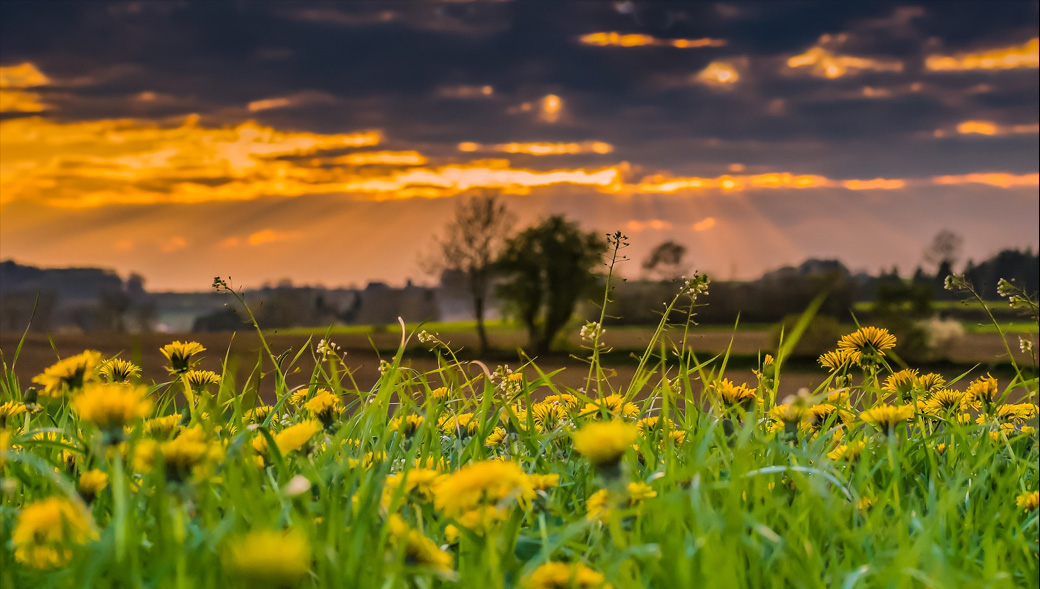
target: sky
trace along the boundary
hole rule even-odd
[[[632,263],[621,272],[637,277],[640,259],[665,239],[686,245],[689,265],[724,279],[743,279],[811,257],[840,259],[856,271],[895,266],[912,272],[933,235],[946,228],[964,237],[963,257],[980,260],[1005,247],[1040,248],[1038,112],[1040,108],[1038,2],[722,2],[718,3],[485,1],[325,2],[23,2],[7,0],[0,4],[0,258],[44,266],[99,266],[143,274],[150,290],[206,290],[218,274],[248,287],[282,279],[333,286],[434,281],[424,261],[461,199],[490,190],[500,193],[521,227],[553,214],[564,214],[587,230],[628,234]]]

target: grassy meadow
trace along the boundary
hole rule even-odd
[[[134,358],[106,356],[89,345],[25,379],[19,366],[27,339],[4,344],[0,407],[0,584],[4,587],[759,587],[1036,587],[1038,575],[1038,473],[1036,352],[997,325],[994,330],[1009,366],[995,378],[979,368],[940,374],[903,365],[897,338],[881,327],[854,326],[793,386],[788,380],[792,351],[814,318],[810,309],[776,347],[741,353],[753,365],[735,371],[732,345],[714,354],[698,350],[694,305],[709,283],[699,276],[682,284],[669,309],[688,309],[687,322],[649,330],[624,372],[609,367],[611,329],[590,321],[575,335],[575,361],[562,369],[530,359],[499,366],[461,358],[447,326],[400,326],[375,335],[393,339],[373,378],[358,379],[349,355],[335,344],[352,334],[329,332],[286,351],[272,335],[257,329],[257,369],[231,372],[229,352],[195,342],[169,341]],[[407,360],[418,349],[431,358],[418,365]],[[1036,313],[1034,298],[1013,299]]]

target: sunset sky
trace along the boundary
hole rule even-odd
[[[561,212],[591,230],[626,232],[637,260],[666,238],[688,245],[691,264],[722,278],[745,278],[811,257],[839,257],[854,269],[872,271],[895,264],[911,272],[932,236],[945,227],[964,236],[965,255],[979,260],[1005,247],[1040,247],[1038,2],[932,3],[773,2],[723,3],[489,1],[485,2],[18,2],[0,2],[0,258],[47,266],[90,265],[143,273],[149,289],[205,290],[218,273],[248,287],[283,278],[332,286],[431,279],[418,260],[451,216],[457,199],[484,188],[500,190],[522,224]]]

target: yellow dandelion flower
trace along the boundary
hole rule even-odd
[[[569,416],[567,409],[562,405],[544,401],[533,405],[530,410],[530,415],[540,432],[546,432],[554,430],[566,420]]]
[[[304,580],[309,573],[311,562],[311,550],[306,534],[293,530],[281,531],[257,530],[232,539],[226,549],[226,564],[236,577],[247,584],[276,587],[294,587]]]
[[[745,409],[749,409],[755,402],[757,398],[756,390],[748,387],[746,383],[739,385],[735,385],[728,379],[721,379],[714,384],[712,391],[725,407],[739,407]]]
[[[178,414],[163,416],[148,419],[143,424],[143,431],[148,435],[157,438],[168,438],[179,426],[182,417]]]
[[[605,583],[604,576],[600,573],[580,563],[548,562],[535,569],[529,576],[522,579],[521,586],[525,589],[610,589],[610,585]]]
[[[508,435],[506,429],[497,426],[488,436],[485,441],[485,446],[489,448],[494,448],[503,445]]]
[[[12,400],[0,404],[0,428],[6,427],[8,421],[21,414],[27,413],[28,409],[24,403]]]
[[[209,472],[209,467],[223,459],[224,455],[223,448],[217,443],[208,439],[201,427],[196,427],[184,430],[174,439],[160,444],[159,449],[165,465],[167,477],[173,480],[185,480],[190,474],[195,474],[197,478],[204,478]]]
[[[424,503],[433,502],[435,487],[445,475],[438,470],[423,468],[413,468],[405,472],[389,475],[385,480],[383,490],[383,506],[388,508],[394,496],[399,491],[405,498]]]
[[[850,349],[839,348],[835,350],[826,352],[817,359],[820,365],[833,371],[839,370],[847,365],[854,363],[858,360],[858,353]]]
[[[15,548],[15,560],[27,567],[39,569],[50,569],[64,566],[72,559],[74,547],[98,538],[91,516],[80,506],[64,498],[53,497],[31,503],[22,510],[12,531],[11,540]]]
[[[199,392],[205,392],[210,385],[219,384],[220,380],[220,376],[213,371],[205,370],[188,370],[184,375],[185,380],[192,391]]]
[[[679,429],[671,429],[668,434],[668,438],[673,444],[677,445],[681,445],[685,441],[687,433],[686,431]]]
[[[814,429],[818,429],[829,422],[833,425],[850,423],[853,417],[851,413],[832,404],[827,403],[810,406],[808,418],[809,423]]]
[[[429,394],[429,397],[436,400],[442,400],[448,398],[450,395],[450,390],[446,387],[437,387],[439,388],[432,389]]]
[[[81,388],[87,383],[97,380],[98,376],[98,368],[102,360],[102,356],[100,352],[89,350],[74,356],[61,360],[46,369],[42,373],[34,377],[31,381],[43,387],[42,395],[57,398]]]
[[[497,505],[507,500],[526,502],[534,497],[534,488],[530,479],[517,463],[501,460],[487,460],[466,465],[442,479],[435,488],[435,507],[450,517],[457,517],[468,511],[487,504]]]
[[[1037,406],[1029,403],[1020,403],[1016,404],[1004,404],[996,407],[995,416],[999,421],[1014,422],[1028,421],[1037,415]]]
[[[404,554],[405,565],[434,569],[439,572],[452,571],[454,560],[452,554],[440,549],[438,545],[419,531],[409,527],[399,515],[394,514],[389,517],[389,524],[391,535],[398,547]]]
[[[549,474],[534,474],[530,475],[530,480],[532,485],[535,490],[546,491],[558,486],[560,479],[560,475],[555,473]]]
[[[874,506],[874,502],[871,498],[867,497],[862,497],[857,504],[857,509],[861,512],[867,512],[871,510]]]
[[[652,432],[656,427],[660,420],[660,416],[651,416],[640,419],[635,423],[640,434],[646,435],[648,432]]]
[[[920,383],[918,371],[914,369],[906,369],[895,373],[887,377],[883,389],[899,396],[900,399],[905,400],[909,399],[912,391],[920,389]]]
[[[77,485],[78,491],[86,497],[94,497],[107,487],[108,483],[108,474],[103,471],[97,469],[93,469],[85,472],[80,475]]]
[[[569,412],[574,410],[581,406],[581,401],[577,396],[566,393],[554,394],[546,396],[543,400],[544,403],[549,403],[560,406]]]
[[[835,461],[844,460],[851,462],[856,461],[866,447],[866,443],[861,440],[846,444],[842,444],[838,446],[833,450],[827,454],[828,458]]]
[[[379,451],[370,451],[365,453],[361,459],[353,458],[348,458],[347,463],[350,468],[356,468],[367,469],[386,460],[386,453]]]
[[[657,492],[651,487],[645,483],[641,482],[630,482],[626,488],[629,501],[633,504],[641,502],[647,499],[653,498],[657,496]]]
[[[610,511],[609,505],[610,501],[610,494],[608,490],[602,489],[590,495],[586,503],[586,519],[589,521],[604,521],[609,519]]]
[[[287,454],[304,448],[318,432],[322,431],[323,427],[321,423],[313,420],[306,420],[288,427],[272,436],[279,451],[283,456]],[[266,453],[266,438],[258,435],[254,439],[254,449],[257,445],[257,441],[262,442],[263,450],[259,453]]]
[[[289,399],[289,403],[293,405],[298,407],[303,405],[307,400],[309,396],[309,391],[306,389],[302,389],[291,394]]]
[[[439,420],[438,429],[445,434],[462,437],[476,433],[479,423],[472,413],[463,413],[455,415],[444,416]]]
[[[890,433],[898,424],[903,423],[911,419],[915,414],[913,406],[907,405],[896,405],[880,404],[861,413],[860,417],[863,421],[876,427],[883,432]]]
[[[243,421],[254,423],[262,423],[270,415],[273,410],[273,407],[269,405],[265,405],[261,404],[256,406],[253,408],[248,410],[243,413]]]
[[[574,448],[596,466],[616,464],[626,450],[630,448],[638,435],[638,430],[634,425],[619,421],[589,423],[573,435]]]
[[[1001,395],[997,380],[989,374],[985,376],[977,379],[970,383],[965,392],[965,402],[975,407],[984,409],[988,411]]]
[[[945,378],[939,374],[935,373],[926,373],[928,374],[921,375],[918,380],[921,388],[926,394],[933,394],[944,387],[946,383]]]
[[[390,420],[387,429],[409,437],[415,434],[418,429],[422,426],[425,421],[424,417],[420,415],[408,415],[401,417],[396,417]]]
[[[810,409],[802,405],[793,404],[783,404],[773,407],[769,413],[769,417],[785,425],[794,425],[807,420],[811,414]]]
[[[965,397],[964,393],[957,391],[944,389],[936,391],[926,400],[919,405],[924,413],[936,417],[945,417],[961,410]]]
[[[639,408],[635,403],[627,402],[624,397],[618,394],[613,394],[606,397],[596,400],[585,405],[580,414],[582,417],[594,417],[605,413],[609,416],[627,418],[636,418],[639,414]]]
[[[81,391],[73,397],[71,407],[81,418],[92,423],[104,430],[122,430],[123,426],[145,417],[151,412],[152,404],[148,396],[148,389],[142,386],[125,383],[88,383]]]
[[[2,470],[8,453],[12,447],[11,440],[13,436],[10,432],[0,427],[0,470]]]
[[[337,416],[343,411],[343,404],[339,397],[326,389],[318,389],[312,398],[303,405],[304,410],[327,425],[332,423]]]
[[[946,443],[939,443],[937,444],[936,444],[935,448],[938,454],[942,455],[946,452],[947,448],[948,447]]]
[[[119,358],[114,358],[105,360],[101,363],[100,374],[107,382],[124,382],[133,380],[140,376],[141,372],[141,368],[132,362]]]
[[[849,357],[852,362],[859,363],[864,360],[871,361],[877,356],[885,356],[885,351],[895,347],[897,340],[887,329],[871,326],[867,326],[842,337],[838,344],[838,349],[850,350],[853,354]]]
[[[1027,512],[1037,510],[1040,505],[1040,491],[1034,491],[1031,493],[1022,493],[1016,497],[1016,505],[1021,509]]]
[[[198,361],[193,357],[206,350],[203,346],[196,342],[187,342],[175,341],[160,348],[160,352],[166,357],[170,364],[167,370],[173,374],[182,374],[191,370]]]

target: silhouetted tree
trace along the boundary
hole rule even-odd
[[[606,242],[598,234],[583,232],[577,224],[559,216],[553,216],[539,224],[527,229],[508,241],[499,262],[499,268],[508,280],[500,286],[499,296],[512,304],[528,331],[531,346],[539,353],[548,351],[554,338],[571,317],[580,296],[597,282],[595,271],[606,249]]]
[[[684,273],[683,259],[687,251],[687,247],[670,240],[657,245],[643,262],[642,267],[648,278],[658,280],[672,280],[680,277]]]
[[[485,324],[486,307],[494,268],[493,263],[502,250],[513,216],[494,192],[485,192],[459,201],[453,218],[438,244],[437,258],[430,263],[442,270],[453,270],[463,273],[472,302],[480,351],[486,351],[489,345]]]
[[[946,276],[942,271],[944,266],[948,272],[958,260],[963,242],[962,237],[948,229],[943,229],[933,237],[932,241],[924,251],[923,258],[925,262],[937,268],[937,278],[944,281]]]

